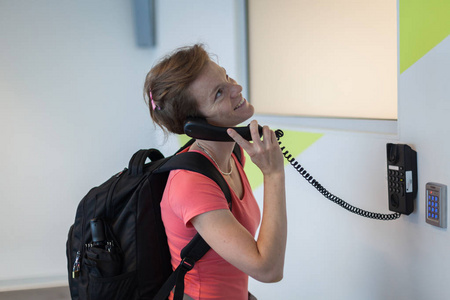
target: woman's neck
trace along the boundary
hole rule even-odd
[[[197,139],[190,149],[193,150],[197,150],[202,152],[211,157],[213,161],[217,164],[220,170],[224,173],[230,172],[231,166],[230,159],[236,142],[221,142],[202,140]]]

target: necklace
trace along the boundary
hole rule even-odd
[[[204,152],[212,159],[214,163],[222,174],[226,176],[232,175],[231,174],[233,170],[233,166],[231,162],[231,157],[230,160],[230,172],[224,172],[222,171],[217,163],[210,153],[202,146],[201,146],[199,142],[197,142],[198,147]]]

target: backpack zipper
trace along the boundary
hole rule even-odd
[[[77,251],[77,252],[74,264],[73,263],[72,278],[74,278],[74,279],[79,277],[80,276],[81,262],[81,251]]]
[[[80,277],[81,269],[81,262],[83,246],[81,244],[81,250],[77,250],[77,251],[74,263],[73,262],[72,273],[72,278],[74,279]],[[82,201],[82,213],[83,211],[82,217],[81,224],[84,224],[85,214],[86,216],[85,205],[85,201]],[[83,239],[85,235],[84,225],[83,227],[82,225],[82,232],[81,239]]]

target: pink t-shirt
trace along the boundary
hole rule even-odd
[[[198,173],[184,170],[175,170],[170,173],[161,203],[162,218],[165,227],[172,259],[172,267],[176,268],[180,262],[180,252],[197,233],[190,221],[193,217],[209,211],[221,209],[229,209],[226,199],[222,191],[214,181]],[[248,300],[248,275],[244,273],[220,257],[212,248],[205,256],[196,263],[194,268],[185,275],[185,293],[196,300],[211,299],[219,299]],[[260,221],[260,211],[252,192],[250,185],[241,165],[233,155],[239,173],[241,177],[244,189],[243,196],[240,200],[230,187],[232,195],[232,213],[241,224],[254,236]],[[173,299],[172,292],[169,299]]]

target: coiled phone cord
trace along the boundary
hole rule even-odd
[[[402,215],[399,213],[385,214],[370,212],[356,207],[346,202],[340,198],[332,194],[309,174],[295,159],[281,144],[280,138],[284,135],[283,131],[278,129],[275,133],[284,156],[289,163],[296,169],[298,173],[323,195],[324,197],[337,204],[349,211],[358,215],[369,218],[379,220],[393,220],[397,219]]]

